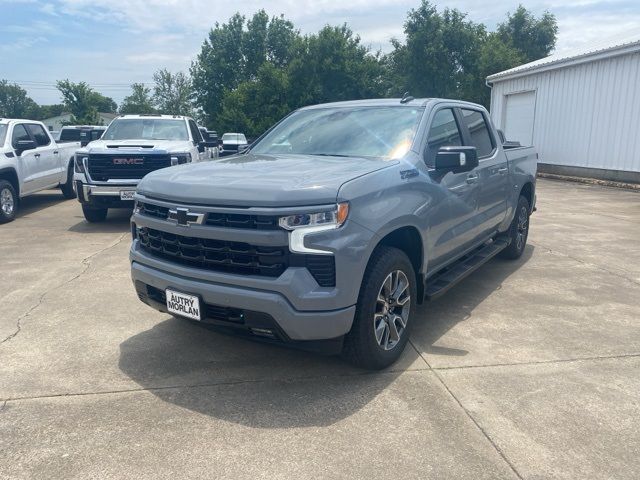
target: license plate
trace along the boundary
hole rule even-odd
[[[198,296],[186,294],[167,289],[165,292],[166,294],[166,305],[169,312],[176,315],[196,320],[201,320],[201,316],[200,301]]]
[[[121,190],[120,193],[120,199],[123,200],[134,200],[134,198],[135,190]]]

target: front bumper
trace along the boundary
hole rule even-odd
[[[113,185],[98,185],[85,183],[81,180],[76,179],[74,182],[74,187],[76,191],[78,200],[81,204],[86,205],[104,208],[132,208],[134,204],[134,200],[121,200],[121,191],[135,191],[137,185],[132,183]]]
[[[223,326],[240,328],[252,333],[269,331],[275,338],[286,342],[293,341],[325,340],[341,337],[350,330],[355,312],[355,306],[335,310],[313,311],[298,311],[281,293],[256,289],[246,288],[236,285],[219,284],[167,273],[136,261],[138,257],[134,247],[132,249],[132,279],[140,299],[158,310],[167,312],[161,296],[167,288],[199,296],[205,305],[205,311],[219,312],[225,308],[237,313],[224,318],[224,314],[217,314],[209,317],[205,314],[204,322]]]

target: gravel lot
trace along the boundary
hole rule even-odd
[[[0,257],[2,261],[0,335],[0,478],[273,478],[568,479],[640,479],[640,193],[547,180],[539,180],[537,211],[532,218],[530,244],[520,262],[492,261],[439,300],[421,307],[411,342],[400,362],[387,372],[361,372],[333,358],[261,344],[209,331],[154,311],[137,300],[129,277],[128,252],[130,237],[127,213],[115,212],[103,226],[84,223],[77,201],[64,201],[57,191],[26,198],[18,220],[0,227]]]

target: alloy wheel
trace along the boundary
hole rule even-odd
[[[386,277],[379,291],[376,302],[376,307],[373,320],[375,337],[379,346],[385,350],[391,350],[397,345],[406,329],[409,316],[411,302],[409,281],[406,274],[400,270],[395,270]]]

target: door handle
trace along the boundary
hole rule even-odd
[[[504,175],[508,170],[508,168],[506,167],[502,167],[498,169],[498,173],[502,175]]]
[[[57,155],[59,153],[56,149],[54,152],[53,150],[53,154]]]
[[[473,174],[471,174],[467,176],[466,181],[468,184],[472,184],[477,182],[479,177],[480,176]]]
[[[35,158],[39,158],[40,156],[40,154],[39,153],[35,153],[34,156]]]

